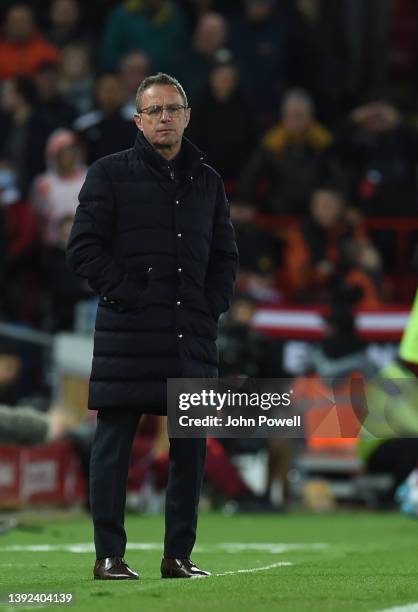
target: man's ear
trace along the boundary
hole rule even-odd
[[[135,123],[137,127],[140,131],[143,131],[142,122],[142,115],[138,113],[135,113],[133,117]]]
[[[185,128],[187,127],[190,121],[191,112],[191,108],[189,106],[185,111],[186,116],[185,119]]]

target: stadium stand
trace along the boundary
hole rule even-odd
[[[46,415],[61,401],[77,423],[83,421],[96,300],[90,289],[65,267],[65,244],[86,167],[99,157],[131,146],[136,131],[132,119],[137,85],[149,73],[166,70],[183,82],[191,98],[192,120],[187,134],[224,178],[242,261],[236,304],[221,322],[220,337],[221,364],[225,374],[296,377],[304,374],[313,350],[324,338],[323,314],[349,303],[365,353],[379,369],[394,359],[415,291],[418,268],[417,234],[418,118],[417,110],[418,24],[416,3],[404,0],[358,3],[318,0],[245,0],[238,2],[207,0],[49,0],[6,0],[0,6],[0,346],[19,356],[13,385],[0,379],[1,402],[10,406],[29,406]],[[350,476],[351,493],[374,505],[379,496],[361,473],[362,466],[352,448],[344,459],[336,458],[333,465]],[[10,462],[36,463],[37,449],[0,446],[0,505]],[[70,466],[69,447],[79,457],[81,473],[89,436],[83,443],[60,441],[59,453]],[[308,444],[293,465],[303,474],[320,467]],[[334,206],[334,222],[324,221],[323,209]],[[274,453],[270,450],[267,481],[282,468],[269,466]],[[59,499],[69,500],[67,487]],[[68,478],[78,480],[71,468]],[[362,27],[369,23],[369,37]]]

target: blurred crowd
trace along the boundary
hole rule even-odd
[[[405,298],[392,278],[397,266],[393,232],[369,233],[367,220],[376,216],[416,216],[418,139],[416,127],[418,11],[414,0],[292,0],[245,0],[237,2],[155,0],[97,1],[82,4],[79,0],[2,2],[0,42],[0,248],[1,315],[8,320],[19,321],[49,331],[72,328],[75,303],[89,296],[89,288],[66,271],[64,254],[67,235],[87,166],[100,157],[132,146],[135,135],[135,91],[145,75],[164,70],[183,82],[193,110],[188,135],[225,179],[241,255],[241,269],[238,288],[260,301],[279,303],[321,303],[342,300],[361,307],[375,307],[386,301],[400,301]],[[412,242],[405,247],[413,263],[415,254]]]
[[[65,246],[88,165],[100,157],[132,146],[137,131],[133,121],[136,89],[145,76],[160,71],[173,75],[184,85],[193,110],[187,134],[224,178],[241,258],[236,301],[223,322],[219,341],[222,375],[277,376],[281,374],[273,342],[252,329],[251,320],[259,303],[309,305],[379,308],[383,303],[409,301],[415,292],[418,257],[414,243],[417,231],[418,115],[418,6],[415,0],[97,0],[31,0],[27,2],[3,0],[0,15],[0,319],[48,332],[74,329],[78,303],[95,303],[89,285],[72,275],[65,265]],[[396,222],[400,218],[410,219],[401,270],[396,251]],[[343,359],[358,346],[351,330],[352,343],[338,348]],[[375,218],[393,219],[383,232],[373,230]],[[279,454],[283,466],[282,451],[271,447],[271,456]],[[245,485],[237,484],[241,496],[248,494]]]

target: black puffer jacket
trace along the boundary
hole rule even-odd
[[[237,268],[238,256],[228,206],[220,176],[204,162],[202,154],[185,137],[175,166],[159,155],[139,132],[133,148],[100,159],[91,166],[80,194],[80,200],[68,245],[67,256],[69,265],[77,274],[88,279],[90,285],[100,296],[94,343],[94,356],[90,383],[89,408],[129,406],[138,407],[149,413],[166,413],[166,378],[171,377],[216,377],[218,358],[216,343],[218,317],[230,305]]]

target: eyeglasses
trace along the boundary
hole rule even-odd
[[[183,105],[169,105],[167,106],[152,106],[142,109],[137,110],[138,114],[145,114],[154,119],[160,118],[165,110],[168,115],[171,118],[179,116],[181,111],[187,109],[187,106]]]

